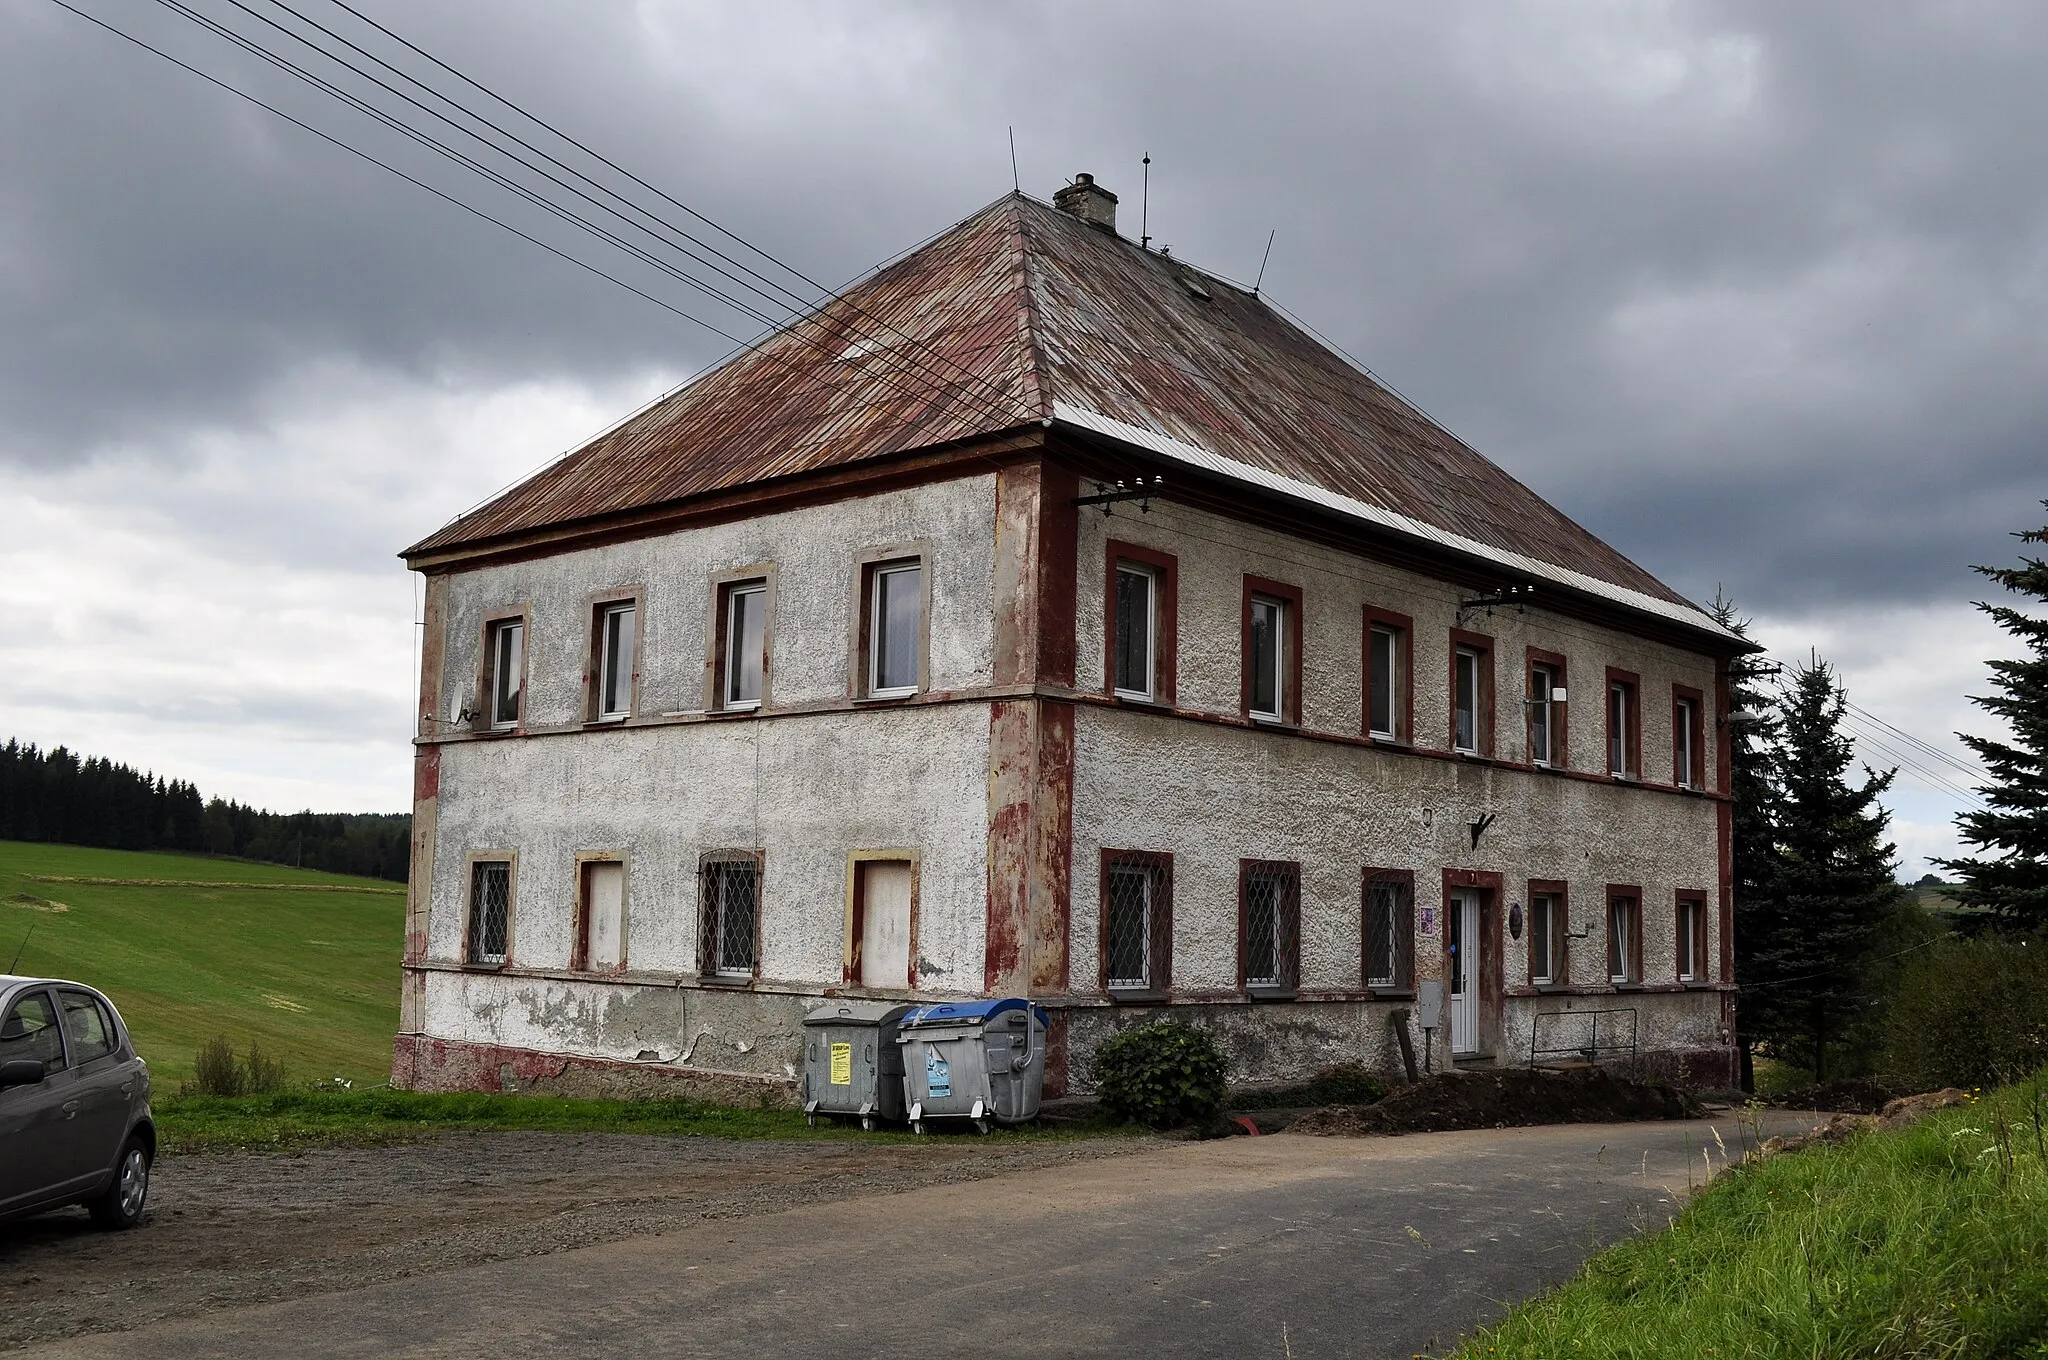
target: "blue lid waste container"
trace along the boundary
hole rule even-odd
[[[905,1107],[901,1069],[902,1053],[896,1037],[899,1019],[912,1008],[907,1002],[829,1001],[809,1011],[804,1021],[803,1108],[813,1128],[821,1117],[858,1118],[864,1130],[873,1131],[881,1121],[903,1122]]]
[[[1047,1011],[1019,998],[922,1004],[911,1009],[899,1021],[898,1042],[903,1054],[903,1078],[906,1115],[914,1132],[924,1133],[926,1122],[935,1119],[968,1119],[984,1134],[997,1124],[1018,1124],[1036,1118],[1043,1097]]]

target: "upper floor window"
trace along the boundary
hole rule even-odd
[[[486,716],[492,729],[508,730],[517,726],[522,716],[525,624],[521,617],[492,621],[487,627],[483,686]]]
[[[1563,658],[1531,649],[1526,704],[1528,732],[1528,758],[1531,764],[1547,767],[1561,767],[1566,763],[1564,749],[1565,706],[1567,693]]]
[[[767,649],[766,621],[768,592],[765,578],[732,583],[726,587],[721,617],[718,706],[731,711],[758,708],[764,699]]]
[[[1365,729],[1370,736],[1383,740],[1410,741],[1409,730],[1412,622],[1405,616],[1368,608],[1365,612]]]
[[[923,654],[924,565],[921,559],[873,564],[868,570],[866,688],[868,697],[897,697],[916,693],[920,689]]]
[[[1112,541],[1107,546],[1108,566],[1105,601],[1107,627],[1105,663],[1106,686],[1112,694],[1128,700],[1172,705],[1175,701],[1177,558],[1131,543]]]
[[[1452,637],[1451,698],[1451,738],[1453,750],[1464,754],[1490,756],[1493,752],[1493,663],[1491,638],[1454,629]]]
[[[1298,974],[1299,902],[1299,867],[1295,863],[1245,860],[1241,862],[1240,887],[1240,980],[1245,989],[1290,990],[1296,986]]]
[[[1682,788],[1697,789],[1703,786],[1702,750],[1704,743],[1703,703],[1699,692],[1674,686],[1673,713],[1673,783]]]
[[[1615,778],[1636,779],[1640,773],[1640,738],[1639,681],[1635,675],[1609,668],[1607,689],[1606,734],[1608,773]]]
[[[1158,582],[1152,568],[1119,562],[1114,573],[1113,626],[1113,691],[1120,697],[1149,701],[1155,697]]]
[[[1292,587],[1248,576],[1245,582],[1243,648],[1243,711],[1252,719],[1273,722],[1298,722],[1301,644],[1299,634],[1300,592]]]
[[[633,704],[638,611],[634,601],[600,604],[596,610],[596,643],[598,655],[595,717],[599,719],[622,719],[631,715]]]

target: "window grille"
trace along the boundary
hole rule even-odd
[[[707,975],[751,977],[755,969],[760,875],[758,862],[752,858],[710,860],[702,868],[700,968]]]
[[[1369,880],[1366,889],[1365,935],[1366,983],[1370,987],[1406,990],[1412,977],[1413,929],[1412,920],[1412,890],[1407,882],[1399,880]]]
[[[1298,918],[1298,874],[1292,865],[1259,865],[1246,867],[1243,890],[1244,929],[1244,984],[1248,987],[1286,988],[1294,985],[1296,922]]]
[[[478,861],[473,864],[469,926],[466,954],[468,962],[482,964],[505,964],[508,956],[509,910],[511,867],[509,861]]]
[[[1153,965],[1155,920],[1160,894],[1159,869],[1149,863],[1112,861],[1107,874],[1107,899],[1104,905],[1104,981],[1109,988],[1150,989],[1156,985]]]

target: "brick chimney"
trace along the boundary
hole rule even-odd
[[[1055,207],[1114,234],[1117,196],[1094,183],[1092,174],[1084,172],[1076,175],[1072,184],[1057,191],[1053,199]]]

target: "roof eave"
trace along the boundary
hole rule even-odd
[[[1459,560],[1485,573],[1517,583],[1537,584],[1579,599],[1605,612],[1617,611],[1642,623],[1649,634],[1681,634],[1713,655],[1737,655],[1763,651],[1761,647],[1731,631],[1694,605],[1666,600],[1542,560],[1474,540],[1402,514],[1210,452],[1195,445],[1064,402],[1054,402],[1053,428],[1105,440],[1160,457],[1182,467],[1334,516],[1379,535],[1405,540],[1432,556]]]

